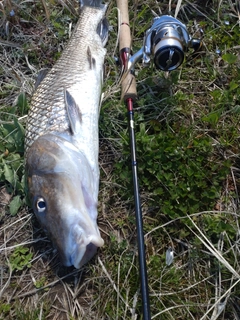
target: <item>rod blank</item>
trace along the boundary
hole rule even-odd
[[[137,98],[136,82],[134,74],[131,72],[125,73],[122,82],[122,98],[126,103],[128,111],[129,127],[130,147],[131,151],[132,171],[134,191],[135,210],[137,235],[138,248],[139,266],[141,286],[143,320],[151,320],[149,298],[148,283],[145,250],[142,215],[138,181],[137,170],[136,145],[134,127],[134,119],[133,104]],[[128,60],[130,58],[131,48],[131,37],[129,21],[128,6],[128,0],[117,0],[117,5],[120,12],[120,37],[119,42],[120,56],[122,64],[122,72],[127,72]]]

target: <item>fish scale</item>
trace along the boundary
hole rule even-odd
[[[100,0],[80,0],[81,7],[79,20],[66,47],[58,61],[43,79],[37,82],[36,89],[33,95],[27,121],[25,140],[25,169],[28,183],[29,195],[35,215],[59,252],[63,264],[67,266],[73,265],[78,268],[88,261],[104,243],[97,225],[97,207],[99,183],[98,150],[99,146],[98,125],[99,111],[103,78],[103,67],[106,51],[104,47],[107,41],[108,27],[105,17],[106,7]]]
[[[40,135],[51,132],[64,132],[69,130],[69,121],[67,116],[64,98],[64,90],[67,89],[76,92],[77,96],[85,97],[86,102],[90,102],[88,108],[91,107],[91,95],[94,99],[95,95],[99,96],[99,93],[94,83],[88,83],[89,64],[86,51],[89,46],[91,51],[95,53],[101,61],[100,64],[103,64],[105,54],[106,50],[99,45],[100,37],[95,33],[99,19],[102,13],[99,9],[87,7],[84,7],[78,22],[73,32],[70,40],[60,58],[40,84],[32,98],[30,112],[29,111],[26,130],[25,147],[26,153],[31,145]],[[87,92],[82,90],[83,82],[88,82]],[[100,83],[102,82],[102,75],[100,70],[97,81]],[[86,107],[81,104],[80,107],[82,113],[85,111]],[[96,17],[94,21],[90,18],[93,16]],[[92,112],[89,109],[87,116]],[[88,26],[91,20],[91,27]]]

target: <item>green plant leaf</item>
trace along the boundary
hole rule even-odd
[[[28,108],[28,106],[26,96],[24,92],[21,92],[18,97],[17,100],[17,104],[15,105],[19,108],[20,112],[21,115],[25,114]]]
[[[20,195],[16,195],[18,196],[14,196],[9,205],[9,208],[11,215],[16,215],[18,211],[22,204],[22,201]]]
[[[216,112],[211,113],[206,116],[205,116],[201,119],[205,122],[208,122],[213,125],[215,125],[218,121],[220,116],[218,111]]]
[[[5,163],[7,162],[3,161],[3,171],[5,180],[9,182],[10,184],[14,185],[14,180],[15,182],[14,176],[14,172],[11,167],[7,164]]]
[[[9,258],[10,263],[13,270],[23,270],[25,267],[30,268],[31,266],[31,262],[33,255],[30,251],[30,249],[22,246],[20,246],[16,248]]]
[[[237,56],[233,54],[229,53],[227,53],[223,55],[222,58],[223,60],[230,64],[232,64],[236,62],[237,60]]]
[[[229,86],[229,90],[232,91],[239,87],[239,84],[237,83],[233,80],[234,81],[231,81]]]

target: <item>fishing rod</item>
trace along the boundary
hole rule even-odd
[[[131,56],[131,37],[129,21],[128,6],[128,0],[117,0],[117,6],[119,10],[120,19],[119,28],[119,47],[122,72],[122,98],[127,106],[129,125],[129,131],[131,155],[134,192],[135,209],[137,233],[138,250],[140,274],[143,318],[145,320],[151,320],[149,297],[147,268],[146,264],[144,238],[142,213],[137,172],[136,145],[134,127],[134,117],[133,106],[137,98],[136,82],[133,70],[136,63],[142,59],[144,66],[150,64],[152,57],[156,68],[165,71],[171,71],[176,69],[181,65],[184,60],[184,54],[189,48],[193,49],[194,53],[198,51],[201,47],[202,43],[200,39],[191,38],[184,24],[177,19],[167,15],[153,18],[153,24],[146,32],[142,48],[136,53]]]
[[[134,128],[134,120],[133,105],[137,98],[136,81],[133,72],[129,72],[126,77],[122,80],[122,97],[126,104],[128,112],[129,127],[130,147],[131,151],[132,171],[134,191],[135,211],[136,219],[138,250],[141,285],[142,309],[144,320],[151,320],[150,311],[149,295],[148,286],[148,280],[146,263],[145,250],[142,214],[137,172],[136,146]],[[128,6],[128,0],[117,0],[117,5],[119,10],[120,18],[119,44],[121,64],[123,73],[127,70],[129,61],[131,54],[131,37],[129,21]]]

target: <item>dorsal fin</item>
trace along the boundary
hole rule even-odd
[[[65,89],[64,94],[65,105],[66,107],[67,113],[69,120],[71,133],[73,134],[77,134],[81,131],[80,130],[82,119],[82,115],[79,107],[74,99],[67,89],[66,91]]]
[[[37,77],[34,87],[35,91],[36,90],[47,74],[49,70],[50,69],[46,68],[41,70],[40,70]]]
[[[105,16],[99,23],[97,28],[97,32],[101,39],[103,44],[103,46],[105,46],[107,42],[108,38],[109,28],[109,24]]]

